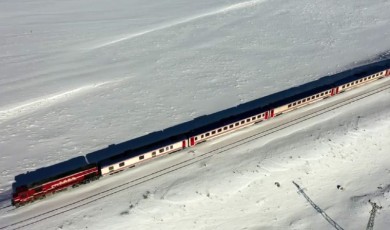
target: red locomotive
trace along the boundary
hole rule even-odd
[[[16,185],[15,192],[12,199],[12,205],[18,207],[36,200],[45,198],[45,197],[57,192],[64,190],[70,187],[76,187],[82,184],[88,183],[99,178],[99,171],[97,165],[87,164],[84,157],[77,157],[62,163],[46,168],[41,169],[30,173],[19,175],[16,181],[24,185],[20,186]],[[64,173],[56,173],[54,170],[58,171],[58,169],[63,169]],[[25,183],[24,180],[30,180],[30,183]],[[68,165],[72,170],[68,171],[69,167],[63,167]]]

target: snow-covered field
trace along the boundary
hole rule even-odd
[[[155,1],[123,0],[39,1],[2,0],[0,7],[0,199],[7,199],[13,176],[103,148],[110,144],[127,140],[208,114],[359,65],[390,51],[390,14],[386,13],[390,5],[389,0],[299,1],[265,0],[240,1],[236,0],[196,1],[163,0]],[[375,229],[387,229],[389,212],[390,146],[390,91],[385,91],[301,125],[215,156],[205,161],[132,188],[90,205],[31,225],[27,229],[181,229],[332,229],[331,225],[309,205],[290,181],[295,180],[321,208],[345,229],[364,229],[368,221],[371,199],[383,206],[376,218]],[[130,180],[138,173],[160,167],[182,158],[179,153],[119,176],[106,179],[90,187]],[[25,218],[27,212],[42,213],[47,206],[43,202],[10,214],[0,211],[0,227]],[[63,199],[79,195],[72,191],[50,200],[54,208]],[[213,147],[212,142],[196,150],[202,152]],[[337,190],[336,185],[342,185],[345,190]]]

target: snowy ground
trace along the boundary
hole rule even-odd
[[[88,0],[78,1],[20,1],[2,0],[0,6],[0,191],[8,191],[15,175],[58,162],[186,121],[204,114],[211,113],[355,66],[362,61],[373,59],[379,54],[389,52],[390,15],[382,12],[390,6],[390,1],[382,0],[308,1],[257,0],[247,1],[218,0],[214,1],[119,1]],[[386,229],[388,212],[389,157],[390,97],[387,91],[352,105],[309,126],[302,126],[265,144],[261,141],[217,156],[206,162],[206,167],[190,168],[143,185],[68,215],[41,222],[28,228],[79,229],[87,226],[99,228],[178,229],[329,229],[330,225],[299,195],[291,180],[298,182],[313,200],[346,229],[363,229],[368,219],[368,198],[375,198],[383,207],[376,220],[376,229]],[[336,184],[343,184],[345,191],[336,190]],[[23,220],[23,210],[15,218]],[[142,196],[147,191],[151,192],[146,200]],[[274,185],[275,180],[281,183],[280,189]],[[40,205],[30,208],[41,210]]]

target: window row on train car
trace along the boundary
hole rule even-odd
[[[264,119],[267,112],[264,112],[264,113],[244,119],[217,129],[211,131],[203,134],[202,133],[199,140],[205,139],[211,135],[213,135],[228,131],[235,128],[240,126],[260,119]],[[198,136],[196,136],[195,139],[196,142],[198,140]]]
[[[315,99],[326,96],[329,94],[331,94],[331,90],[327,90],[327,91],[302,99],[297,101],[290,104],[288,104],[288,108],[298,106],[303,103],[308,102]],[[342,89],[364,82],[372,79],[381,75],[384,72],[380,72],[366,77],[359,80],[354,81],[344,85],[342,85]]]
[[[304,103],[312,101],[320,98],[321,97],[327,96],[332,93],[330,92],[333,90],[329,90],[322,92],[311,96],[297,101],[290,104],[288,104],[288,108],[295,107],[293,106],[298,106]]]
[[[351,86],[367,81],[375,78],[381,75],[383,73],[381,72],[379,73],[377,73],[363,78],[359,80],[354,81],[347,84],[342,85],[342,89],[344,89]]]
[[[161,148],[158,150],[159,154],[161,154],[168,151],[173,149],[173,145],[169,145],[171,146],[167,146],[163,148]],[[145,159],[145,155],[147,154],[143,154],[143,155],[138,156],[138,160],[140,161]],[[152,158],[156,157],[157,155],[157,150],[151,153]],[[119,163],[119,167],[124,167],[125,165],[125,161]],[[110,171],[114,170],[114,166],[110,166],[109,168],[109,172]]]

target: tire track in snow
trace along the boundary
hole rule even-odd
[[[225,13],[245,8],[251,7],[266,1],[267,0],[251,0],[249,1],[241,2],[212,11],[197,15],[192,17],[186,18],[176,21],[159,26],[151,29],[142,31],[137,33],[129,34],[117,39],[97,45],[91,48],[91,50],[97,49],[116,44],[117,43],[135,38],[146,34],[165,29],[173,27],[182,24],[197,20],[203,18],[211,16]]]
[[[37,111],[41,109],[49,107],[72,98],[77,95],[83,94],[90,91],[102,86],[119,82],[125,79],[121,79],[119,80],[115,80],[92,84],[84,86],[64,92],[52,95],[48,95],[48,96],[30,101],[11,107],[3,109],[0,108],[0,124],[8,120],[24,115]]]

